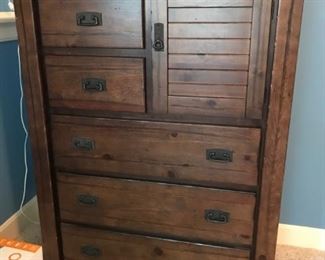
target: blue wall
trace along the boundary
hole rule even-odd
[[[287,224],[315,227],[318,228],[325,228],[325,0],[305,0],[302,29],[295,89],[293,107],[293,112],[290,133],[287,159],[284,192],[282,203],[282,209],[281,222]]]
[[[0,12],[7,11],[9,11],[8,2],[8,0],[0,0]]]
[[[24,173],[23,155],[24,133],[21,125],[20,118],[19,101],[20,97],[19,78],[17,56],[17,41],[0,43],[0,225],[14,213],[19,209],[20,201],[22,196]],[[35,186],[31,166],[28,182],[28,187],[26,201],[35,195]],[[29,153],[29,165],[31,165],[30,152]]]

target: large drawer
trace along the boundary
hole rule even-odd
[[[120,48],[143,48],[143,4],[142,0],[125,1],[115,0],[104,1],[100,0],[93,0],[89,1],[79,0],[71,0],[67,1],[59,0],[38,0],[39,7],[42,42],[44,46],[75,47],[97,47]]]
[[[47,56],[45,59],[48,91],[51,107],[57,107],[75,109],[81,109],[92,110],[90,109],[129,112],[145,112],[144,67],[144,63],[143,59],[99,57]]]
[[[221,247],[183,242],[179,241],[162,239],[145,236],[132,235],[96,229],[86,228],[78,226],[66,224],[61,225],[64,258],[71,260],[83,260],[92,259],[105,260],[109,259],[116,260],[152,260],[156,259],[175,260],[195,260],[199,259],[210,260],[240,260],[249,259],[249,250],[233,249]]]
[[[230,191],[160,183],[112,178],[74,175],[58,172],[58,189],[61,221],[95,225],[124,230],[174,238],[187,239],[191,241],[214,242],[220,242],[234,244],[250,245],[252,241],[254,221],[255,194]]]
[[[257,162],[259,149],[260,135],[259,129],[171,123],[150,122],[129,120],[101,119],[64,116],[52,116],[52,132],[55,166],[59,169],[111,176],[121,176],[135,178],[158,180],[181,183],[197,183],[211,186],[229,184],[256,186],[257,182]]]

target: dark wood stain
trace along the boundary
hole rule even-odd
[[[204,188],[147,182],[98,177],[79,176],[58,172],[58,185],[61,220],[65,222],[84,223],[104,226],[108,228],[123,229],[133,232],[140,232],[151,233],[157,236],[188,239],[194,241],[220,242],[237,245],[251,245],[253,228],[253,222],[255,203],[255,197],[253,193],[246,193]],[[229,222],[225,223],[210,222],[205,219],[205,211],[209,209],[221,210],[229,213]],[[96,206],[90,207],[79,202],[78,197],[84,194],[97,198]]]
[[[41,31],[42,39],[44,46],[57,47],[99,47],[122,48],[143,48],[143,37],[142,12],[142,0],[133,0],[131,9],[128,2],[115,0],[105,2],[96,0],[88,1],[64,1],[48,0],[46,1],[38,1],[39,7]],[[79,12],[100,12],[103,18],[103,22],[102,26],[78,26],[76,20],[76,14]]]
[[[86,260],[90,258],[81,253],[81,247],[87,245],[92,246],[101,250],[101,256],[95,259],[105,260],[109,259],[120,260],[130,259],[135,260],[153,259],[180,260],[198,259],[213,260],[248,260],[250,255],[248,249],[238,249],[192,243],[161,238],[114,232],[107,230],[90,228],[81,226],[62,223],[63,243],[64,253],[65,259],[78,260]]]
[[[73,56],[69,57],[61,56],[46,56],[45,60],[46,68],[46,75],[49,94],[50,105],[53,107],[60,107],[74,109],[78,108],[92,110],[90,109],[117,111],[132,112],[145,112],[145,96],[144,69],[144,64],[143,59],[114,58],[108,57],[102,58]],[[86,91],[82,85],[82,81],[89,79],[97,79],[104,80],[107,88],[103,91]]]
[[[257,185],[257,164],[260,136],[260,129],[235,128],[200,125],[180,124],[173,124],[153,122],[120,120],[98,119],[72,117],[52,116],[52,135],[54,147],[55,166],[59,169],[68,169],[72,171],[87,170],[91,172],[100,172],[107,175],[112,174],[120,176],[132,176],[136,178],[145,178],[155,180],[164,180],[169,177],[169,171],[176,173],[178,181],[185,183],[190,182],[215,184],[219,182],[234,184]],[[214,148],[230,150],[234,153],[232,162],[214,162],[206,160],[206,150]],[[78,137],[92,139],[95,143],[95,149],[91,151],[75,150],[72,144],[73,140]],[[244,156],[250,156],[250,161],[246,160]],[[108,154],[110,160],[107,160]]]
[[[85,245],[92,253],[101,252],[97,259],[171,260],[206,259],[234,260],[241,259],[270,260],[274,259],[288,133],[303,0],[169,0],[99,1],[15,0],[15,5],[26,101],[28,112],[41,221],[44,260],[74,259],[79,260],[90,259],[85,254]],[[77,26],[76,14],[80,12],[101,12],[103,24],[99,26]],[[84,78],[99,78],[108,82],[106,92],[84,92],[81,83]],[[232,162],[214,162],[207,159],[206,149],[228,149],[232,154]],[[205,209],[217,209],[230,213],[229,222],[224,224],[208,222],[205,218]],[[164,24],[164,51],[158,52],[152,48],[155,22]],[[75,138],[90,140],[94,147],[74,147]],[[82,206],[79,195],[90,196],[85,202],[95,205]]]

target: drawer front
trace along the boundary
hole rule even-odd
[[[95,229],[86,228],[62,223],[61,227],[63,243],[63,250],[65,259],[76,260],[80,260],[93,259],[94,256],[99,260],[105,260],[109,259],[120,260],[130,259],[135,260],[150,260],[155,259],[176,260],[194,260],[198,259],[211,260],[240,260],[249,259],[249,250],[232,249],[199,244],[189,243],[179,241],[167,240],[157,238],[125,234]]]
[[[90,1],[76,0],[67,1],[49,0],[41,0],[37,2],[39,6],[42,41],[45,46],[74,47],[98,47],[121,48],[143,48],[143,4],[143,0],[124,1],[116,0],[104,1],[94,0]]]
[[[219,242],[236,244],[250,245],[252,241],[255,200],[255,194],[177,185],[109,178],[72,175],[58,172],[58,189],[61,221],[63,221],[97,225],[120,229],[178,238],[198,241]]]
[[[252,129],[184,124],[178,124],[124,120],[96,119],[61,116],[53,116],[52,121],[52,131],[55,161],[55,166],[60,169],[90,173],[113,175],[185,183],[197,183],[209,185],[224,184],[257,185],[257,162],[260,138],[260,130]],[[88,149],[84,147],[76,147],[76,140],[88,142],[92,147]]]
[[[45,59],[48,90],[51,107],[60,107],[74,109],[91,109],[117,111],[138,112],[145,112],[144,81],[144,63],[142,59],[120,58],[96,57],[51,56],[47,56]]]

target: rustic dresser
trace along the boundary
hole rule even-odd
[[[50,0],[16,0],[15,5],[26,99],[29,115],[34,165],[36,174],[45,260],[74,259],[129,260],[226,260],[245,259],[270,260],[274,258],[285,157],[303,0]]]

